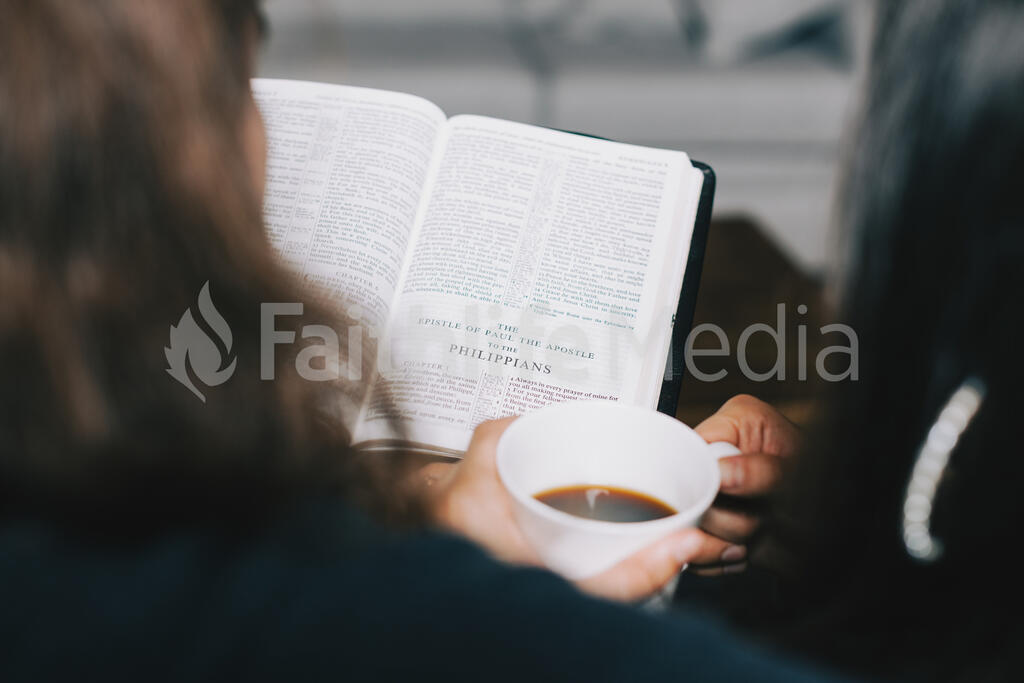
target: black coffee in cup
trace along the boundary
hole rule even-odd
[[[658,499],[636,491],[617,487],[592,485],[573,485],[546,490],[534,495],[536,499],[558,510],[580,517],[594,520],[625,523],[649,521],[673,515],[678,512],[669,505]]]

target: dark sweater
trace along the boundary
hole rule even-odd
[[[549,572],[501,566],[471,544],[442,534],[424,533],[399,537],[382,533],[338,503],[308,504],[255,533],[178,530],[139,542],[102,542],[43,522],[8,521],[0,527],[0,681],[103,680],[307,681],[311,680],[580,681],[668,680],[713,681],[781,681],[829,680],[809,670],[786,665],[698,619],[655,615],[586,597]]]

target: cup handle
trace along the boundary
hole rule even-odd
[[[708,451],[714,458],[718,459],[729,456],[741,454],[741,451],[734,445],[728,442],[723,441],[719,441],[708,444]]]

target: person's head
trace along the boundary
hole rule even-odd
[[[817,646],[864,666],[883,668],[903,660],[920,664],[933,658],[951,676],[992,665],[991,651],[1006,653],[1007,638],[1021,638],[1010,596],[1017,594],[1016,567],[1009,550],[1024,519],[1024,498],[1018,490],[1024,475],[1018,416],[1024,372],[1017,353],[1024,328],[1024,71],[1024,3],[1012,0],[920,0],[879,4],[878,30],[862,121],[851,145],[840,215],[850,241],[851,257],[842,319],[858,333],[860,379],[836,387],[824,435],[799,462],[791,480],[794,522],[807,533],[796,540],[804,555],[803,591],[823,604],[801,634]],[[945,555],[931,566],[915,562],[904,550],[900,530],[904,492],[915,455],[942,407],[958,386],[973,375],[987,386],[986,400],[955,451],[935,501],[932,530],[945,544]],[[836,634],[822,624],[840,624],[846,634]]]
[[[7,514],[79,514],[84,508],[122,518],[175,520],[191,511],[203,518],[214,508],[240,511],[242,517],[302,493],[344,490],[364,502],[383,502],[369,465],[352,455],[338,417],[361,401],[362,383],[309,383],[295,374],[295,348],[277,346],[273,359],[274,381],[261,380],[260,303],[305,301],[305,316],[278,317],[277,328],[296,330],[306,319],[335,326],[346,349],[344,319],[308,298],[274,256],[262,225],[263,131],[249,85],[262,24],[257,0],[99,0],[92,2],[9,0],[0,5],[0,398],[0,500]],[[202,400],[168,375],[169,353],[182,351],[170,331],[188,309],[221,354],[223,369],[236,362],[231,380],[207,389]],[[213,304],[231,330],[223,335],[196,297],[207,281]]]

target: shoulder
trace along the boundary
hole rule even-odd
[[[503,566],[466,541],[439,533],[386,534],[341,505],[312,503],[255,534],[239,536],[193,533],[172,534],[130,547],[101,547],[64,538],[52,528],[28,525],[4,527],[0,534],[0,584],[5,608],[0,633],[12,654],[0,660],[0,676],[3,680],[81,678],[253,680],[394,679],[431,674],[449,680],[520,680],[535,676],[596,681],[685,675],[696,680],[800,680],[785,670],[700,622],[653,617],[640,611],[587,598],[547,571]]]

